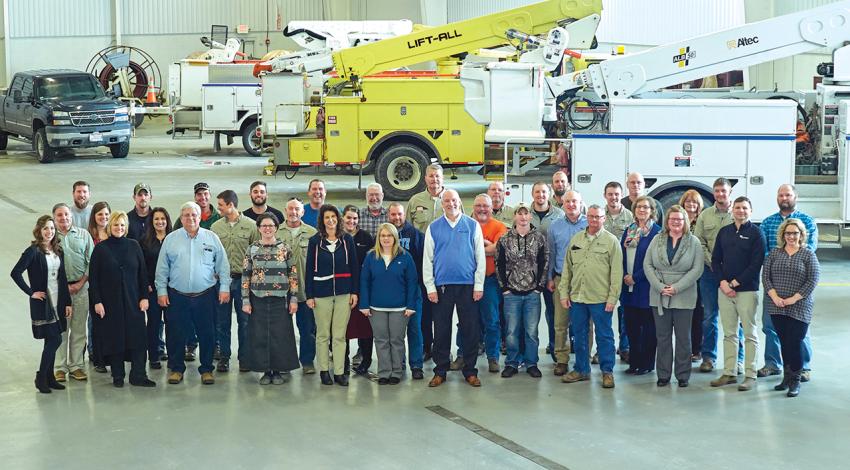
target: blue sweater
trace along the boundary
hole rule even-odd
[[[377,258],[373,249],[365,257],[360,278],[360,288],[359,309],[367,309],[371,307],[388,308],[404,308],[416,311],[417,303],[417,297],[421,295],[418,285],[418,277],[412,256],[407,252],[403,250],[387,266],[382,258]]]
[[[652,227],[648,235],[641,237],[636,249],[634,263],[632,271],[632,277],[635,282],[631,292],[629,292],[629,287],[623,283],[620,299],[622,306],[637,308],[649,309],[650,284],[644,272],[644,261],[648,247],[656,235],[660,232],[661,228],[657,223],[653,223]],[[628,233],[628,228],[622,235],[620,243],[620,247],[623,253],[623,272],[627,274],[627,257],[624,243]]]
[[[734,223],[721,228],[717,236],[711,259],[712,270],[718,281],[724,280],[728,281],[737,280],[740,284],[734,291],[741,292],[759,290],[760,272],[763,262],[766,242],[763,232],[752,222],[748,221],[738,229]]]
[[[328,242],[317,233],[309,239],[305,267],[305,294],[307,299],[321,297],[328,297],[347,294],[357,294],[359,290],[359,269],[356,250],[356,245],[352,237],[346,234],[339,238],[334,252],[332,254],[327,248]]]
[[[453,229],[445,217],[441,217],[430,224],[429,228],[434,244],[434,252],[441,255],[434,257],[434,279],[437,286],[453,284],[468,285],[474,285],[475,281],[476,262],[475,251],[475,235],[478,228],[478,223],[468,216],[461,214],[457,223]]]

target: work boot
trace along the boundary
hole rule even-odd
[[[797,397],[800,392],[801,375],[801,371],[791,372],[791,376],[788,384],[788,388],[787,397]]]

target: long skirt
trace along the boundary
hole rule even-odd
[[[288,299],[284,297],[257,297],[252,294],[250,298],[252,312],[249,316],[249,320],[247,333],[248,363],[251,370],[257,372],[294,370],[300,367],[296,346],[296,342],[292,316],[288,311]]]

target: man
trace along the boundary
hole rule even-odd
[[[539,341],[537,332],[541,312],[540,293],[546,289],[549,257],[546,237],[537,229],[531,225],[531,216],[528,206],[520,203],[515,210],[513,228],[500,238],[497,244],[497,252],[495,261],[497,278],[502,292],[507,330],[506,336],[507,356],[501,376],[508,379],[517,373],[522,357],[526,365],[526,371],[532,378],[539,378],[543,375],[537,366]],[[525,337],[524,349],[520,351],[521,342],[520,335],[521,330]]]
[[[247,335],[248,315],[242,311],[241,281],[243,264],[248,247],[260,238],[256,223],[238,210],[238,197],[233,190],[226,190],[217,195],[218,211],[223,217],[214,223],[210,229],[219,237],[229,261],[231,282],[229,301],[218,306],[216,328],[219,357],[217,372],[228,372],[230,367],[231,347],[231,311],[236,309],[237,327],[239,372],[246,372],[250,370],[247,361]]]
[[[405,220],[404,206],[398,202],[392,202],[387,209],[389,221],[398,229],[400,246],[409,252],[412,256],[416,265],[422,295],[418,297],[415,314],[409,319],[407,327],[408,354],[412,378],[416,380],[424,379],[423,364],[425,359],[424,354],[423,333],[427,331],[428,354],[430,357],[433,338],[431,307],[430,302],[423,302],[423,297],[426,297],[424,285],[422,279],[422,262],[424,247],[424,234],[416,229],[411,223]]]
[[[324,205],[327,194],[324,181],[317,179],[312,179],[308,185],[308,192],[309,204],[303,207],[304,212],[302,218],[303,222],[315,228],[317,226],[318,212],[322,205]]]
[[[732,191],[731,184],[727,178],[716,178],[713,184],[714,205],[703,210],[697,219],[694,229],[694,235],[699,239],[703,249],[706,267],[699,281],[699,286],[704,310],[703,331],[703,344],[701,354],[703,361],[699,368],[700,372],[712,372],[717,357],[719,309],[718,304],[719,279],[712,270],[712,253],[715,246],[717,236],[721,228],[733,223],[730,198]],[[742,349],[739,353],[739,363],[744,359]],[[743,336],[739,335],[740,341],[743,344]]]
[[[87,230],[73,226],[71,210],[67,204],[59,203],[54,206],[52,211],[56,230],[56,235],[61,244],[69,290],[71,297],[73,314],[68,321],[67,329],[61,334],[61,344],[56,354],[55,367],[55,377],[58,382],[66,382],[66,373],[76,380],[83,381],[87,379],[87,375],[84,371],[84,355],[87,339],[87,327],[89,304],[87,283],[89,271],[89,264],[94,245],[93,241]]]
[[[612,181],[607,183],[604,189],[604,197],[606,201],[605,211],[606,215],[604,226],[605,230],[613,234],[618,240],[622,240],[622,235],[628,226],[634,221],[634,217],[631,211],[623,206],[621,202],[622,194],[622,186],[617,181]],[[619,342],[618,351],[622,361],[628,362],[629,356],[629,341],[625,330],[624,311],[622,305],[619,305],[617,309],[618,315],[618,328]]]
[[[722,295],[718,296],[719,309],[724,335],[724,373],[710,384],[715,387],[736,383],[738,366],[737,353],[739,346],[738,330],[739,325],[743,326],[745,340],[745,380],[738,388],[739,392],[751,390],[755,385],[757,375],[756,358],[758,344],[756,311],[758,306],[758,293],[760,281],[760,271],[763,263],[766,244],[763,232],[749,220],[752,212],[751,202],[746,196],[739,196],[734,202],[732,211],[734,223],[723,227],[718,233],[712,255],[712,270],[719,281],[719,288]]]
[[[201,208],[200,227],[209,230],[214,223],[222,217],[211,204],[211,196],[209,184],[200,182],[194,185],[194,201]],[[182,228],[182,215],[174,224],[174,229]]]
[[[366,200],[367,206],[359,210],[359,219],[358,228],[369,233],[374,239],[377,235],[377,229],[383,223],[387,223],[389,219],[387,209],[383,207],[383,203],[384,195],[382,187],[379,183],[370,183],[366,189]]]
[[[407,205],[406,212],[408,219],[416,229],[424,233],[429,225],[429,224],[443,215],[442,200],[442,196],[446,189],[443,185],[443,168],[438,164],[431,164],[426,167],[425,176],[426,190],[412,196]]]
[[[71,206],[71,213],[73,221],[73,225],[84,230],[88,228],[91,212],[91,208],[88,204],[90,200],[90,185],[84,181],[76,181],[73,185],[72,190],[73,206]]]
[[[556,365],[553,372],[557,376],[564,376],[568,371],[568,367],[570,351],[568,332],[570,324],[570,311],[562,307],[561,292],[557,287],[561,281],[567,249],[573,237],[585,229],[588,225],[588,218],[581,213],[582,203],[582,196],[576,191],[568,191],[564,196],[564,216],[557,219],[551,223],[548,232],[549,261],[548,278],[548,290],[553,294],[554,312],[554,338],[553,349]],[[579,334],[574,330],[574,334]]]
[[[796,209],[797,195],[796,188],[790,184],[782,184],[777,191],[777,201],[779,212],[765,218],[760,226],[766,241],[766,256],[777,246],[777,234],[779,226],[788,218],[797,218],[805,225],[807,233],[807,246],[814,252],[817,248],[818,230],[817,225],[812,217]],[[765,335],[765,350],[764,354],[765,366],[758,371],[757,376],[764,377],[781,374],[783,364],[779,341],[771,317],[765,308],[762,316],[763,326],[762,330]],[[803,366],[801,377],[801,381],[806,382],[810,379],[811,342],[807,331],[802,352]],[[770,301],[765,292],[765,304]]]
[[[550,190],[548,185],[542,181],[538,181],[532,185],[532,224],[548,237],[548,230],[552,221],[565,217],[562,209],[554,206],[550,201]],[[547,288],[543,293],[545,309],[545,317],[547,322],[548,338],[546,353],[551,355],[552,359],[557,362],[555,357],[554,350],[555,327],[554,320],[555,308],[553,298],[553,292]]]
[[[495,273],[495,257],[498,240],[508,231],[506,225],[492,217],[492,202],[488,194],[480,194],[474,199],[473,214],[481,229],[484,241],[485,259],[485,274],[483,296],[479,305],[480,322],[484,333],[484,342],[489,372],[496,373],[500,370],[499,362],[501,334],[499,320],[499,315],[501,300],[501,291]],[[461,353],[464,347],[462,335],[458,335],[458,366],[453,365],[452,369],[462,369],[462,357],[467,355]],[[470,346],[477,348],[477,344]]]
[[[493,206],[493,217],[498,220],[504,223],[507,227],[511,227],[514,221],[514,209],[505,204],[506,191],[504,185],[501,181],[493,181],[488,187],[487,194],[491,198]]]
[[[631,210],[634,202],[638,197],[644,194],[646,185],[643,177],[640,173],[634,172],[628,175],[627,181],[628,195],[621,199],[621,204],[625,206],[627,209]],[[659,202],[653,198],[650,198],[655,207],[655,222],[659,224],[663,221],[663,208]]]
[[[479,321],[478,302],[482,298],[486,264],[483,237],[481,229],[475,220],[461,213],[459,194],[453,190],[444,190],[442,197],[443,215],[428,226],[425,236],[423,263],[423,278],[429,301],[434,304],[434,322],[435,336],[433,354],[435,364],[434,375],[428,386],[436,387],[445,382],[450,363],[450,349],[453,312],[456,306],[464,345],[479,345]],[[468,346],[464,351],[464,361],[463,374],[467,383],[474,387],[481,386],[476,366],[478,348]]]
[[[297,268],[299,286],[303,286],[305,281],[304,276],[308,243],[310,238],[317,233],[315,228],[303,222],[304,206],[298,198],[291,198],[286,205],[286,222],[280,225],[276,236],[290,247],[292,255],[291,264]],[[314,362],[316,353],[316,325],[313,311],[307,306],[305,294],[303,289],[299,289],[296,293],[298,304],[296,315],[296,323],[299,334],[299,360],[302,366],[303,375],[315,374]]]
[[[128,224],[127,237],[139,241],[144,237],[148,226],[152,221],[152,214],[150,204],[152,197],[151,189],[146,183],[140,183],[135,186],[133,190],[134,208],[128,212]]]
[[[267,212],[273,214],[281,224],[285,219],[283,213],[279,210],[267,204],[267,184],[263,181],[255,181],[250,185],[249,194],[252,202],[252,206],[244,210],[243,214],[252,220],[256,221],[257,217],[262,214]]]
[[[563,208],[564,202],[564,196],[571,188],[566,173],[563,171],[556,171],[552,177],[552,188],[553,194],[550,203],[556,207]]]
[[[588,380],[590,373],[588,326],[591,319],[595,328],[603,388],[614,388],[613,368],[615,357],[612,323],[612,313],[620,296],[623,274],[622,252],[618,240],[604,229],[604,210],[597,205],[591,205],[587,211],[587,228],[573,237],[566,251],[562,274],[558,287],[561,308],[569,310],[575,333],[576,358],[574,370],[563,376],[562,382],[571,383]]]
[[[214,384],[213,363],[215,336],[216,300],[222,304],[228,302],[230,297],[230,265],[221,242],[215,233],[201,227],[201,208],[196,202],[187,202],[181,207],[180,216],[182,227],[173,231],[164,239],[158,259],[155,280],[159,306],[166,308],[167,336],[168,351],[179,351],[186,345],[188,333],[196,332],[200,342],[200,368],[202,383],[206,385]],[[183,379],[185,367],[184,357],[179,354],[169,354],[168,361],[169,372],[168,379],[169,384],[179,384]],[[214,288],[219,285],[218,294]]]

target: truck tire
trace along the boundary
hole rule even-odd
[[[133,118],[133,127],[137,129],[141,127],[144,121],[145,115],[146,114],[135,114]]]
[[[695,189],[688,187],[678,187],[666,190],[661,194],[656,197],[654,197],[661,205],[666,214],[667,209],[674,205],[678,205],[683,194],[689,189]],[[697,190],[700,194],[703,200],[703,207],[708,207],[714,204],[713,197],[704,193],[703,191]]]
[[[252,121],[245,125],[242,130],[242,143],[245,150],[248,154],[255,157],[261,155],[261,139],[255,135],[258,125],[257,121]]]
[[[112,145],[108,145],[113,158],[125,158],[129,153],[130,144],[129,140],[122,143]]]
[[[57,154],[57,150],[49,145],[46,135],[46,131],[43,126],[35,131],[33,142],[33,149],[39,162],[42,163],[52,163],[55,159]]]
[[[7,148],[8,142],[8,134],[4,132],[0,131],[0,150],[4,150]]]
[[[426,166],[430,163],[430,157],[422,148],[414,144],[400,143],[391,146],[384,150],[378,157],[375,172],[375,180],[382,185],[386,198],[390,200],[407,200],[415,194],[425,189],[424,175]]]

